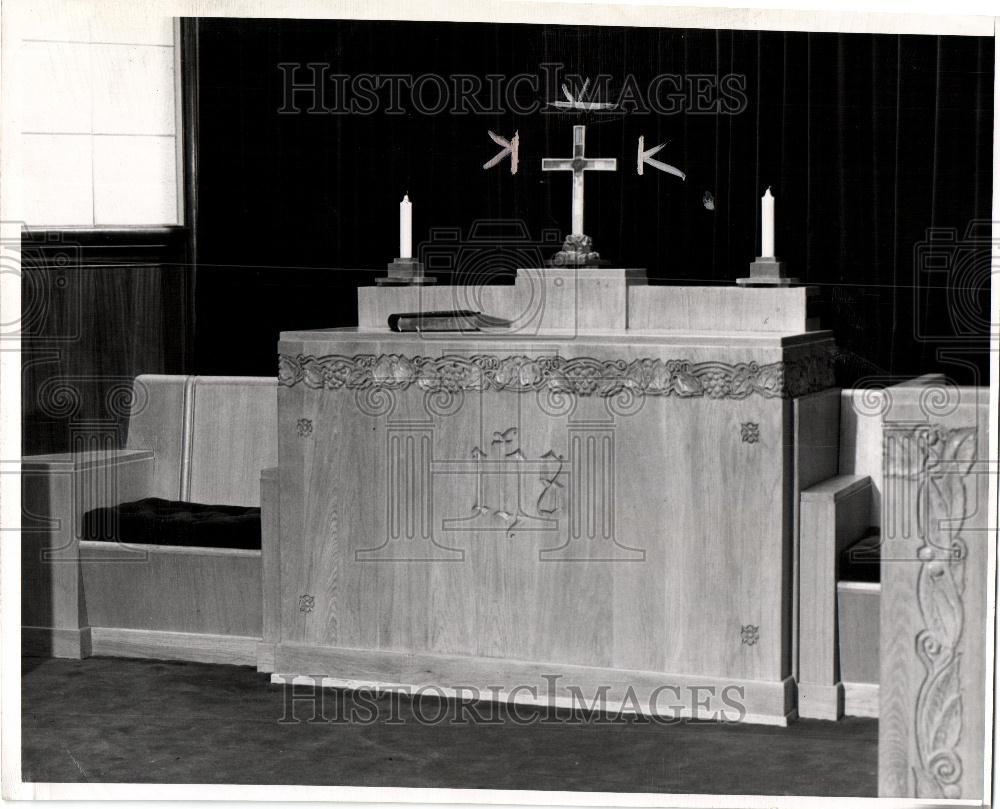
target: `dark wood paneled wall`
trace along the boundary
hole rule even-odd
[[[185,228],[169,228],[92,231],[25,231],[22,235],[22,449],[25,454],[66,451],[103,435],[102,445],[121,445],[126,437],[131,381],[141,373],[185,373],[189,367],[193,318],[193,274],[188,258],[188,237]]]

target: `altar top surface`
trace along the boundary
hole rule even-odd
[[[524,349],[571,351],[574,344],[593,346],[707,346],[788,348],[832,341],[833,331],[825,330],[797,333],[652,330],[605,331],[601,332],[550,331],[530,333],[500,331],[478,332],[393,332],[387,328],[379,330],[354,327],[297,330],[280,333],[279,350],[291,350],[311,344],[350,343],[384,344],[389,343],[424,344],[430,353],[461,347],[465,352],[478,345],[517,344]]]

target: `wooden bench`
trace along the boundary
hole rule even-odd
[[[839,434],[832,439],[836,446],[836,465],[830,466],[830,434],[812,442],[801,437],[798,444],[816,466],[816,457],[823,457],[827,475],[806,476],[799,494],[798,549],[797,665],[798,709],[800,717],[836,720],[843,716],[880,717],[880,701],[881,615],[884,584],[877,576],[886,533],[880,525],[884,516],[884,421],[894,402],[912,399],[946,399],[951,394],[941,374],[927,374],[885,389],[843,390],[838,397],[839,412],[835,412],[833,400],[816,393],[815,400],[828,408],[830,418],[819,423],[839,424]]]
[[[144,375],[134,381],[128,436],[125,449],[87,448],[85,438],[77,452],[26,457],[22,461],[23,542],[22,547],[22,645],[25,653],[79,658],[94,654],[190,660],[255,665],[262,632],[261,551],[256,549],[170,546],[143,543],[143,537],[120,537],[121,542],[91,541],[82,534],[83,516],[90,510],[152,497],[203,504],[260,507],[261,470],[277,465],[277,386],[275,378]]]
[[[799,438],[802,465],[811,472],[803,478],[798,500],[796,571],[798,596],[795,629],[797,637],[795,666],[799,717],[835,720],[845,715],[877,717],[879,605],[877,583],[843,581],[839,564],[846,551],[878,525],[881,472],[881,416],[882,390],[835,390],[816,395],[814,406],[824,406],[827,418],[810,422],[824,425],[822,436]]]

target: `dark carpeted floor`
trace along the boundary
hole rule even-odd
[[[456,716],[455,706],[424,699],[422,714],[431,724],[417,722],[409,699],[380,700],[377,713],[344,692],[326,692],[323,714],[329,721],[279,722],[289,705],[282,688],[250,668],[185,663],[94,658],[81,661],[25,659],[23,669],[23,776],[26,781],[278,784],[792,795],[876,796],[877,724],[874,720],[798,721],[787,728],[688,722],[663,726],[634,719],[612,723],[578,715],[576,725],[547,720],[517,723],[503,710],[497,724],[433,722],[436,715]],[[344,707],[353,705],[362,717],[378,716],[374,721],[339,722]],[[314,703],[296,702],[291,706],[302,721],[312,716]],[[544,710],[518,707],[522,717],[541,719]],[[480,715],[490,716],[490,707],[480,705]]]

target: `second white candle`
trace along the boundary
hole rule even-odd
[[[761,205],[761,258],[774,257],[775,253],[774,248],[774,199],[769,185],[762,198]]]
[[[408,195],[404,195],[404,197],[400,204],[399,233],[399,258],[412,258],[412,203],[408,200]]]

